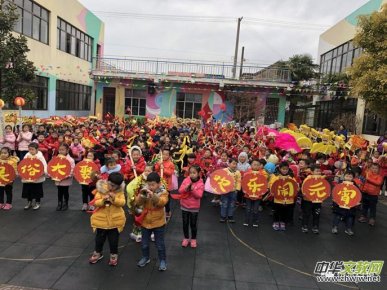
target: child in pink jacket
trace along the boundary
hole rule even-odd
[[[74,137],[73,142],[70,146],[70,148],[73,158],[74,156],[74,161],[77,163],[81,161],[82,160],[84,155],[85,155],[86,150],[84,148],[81,144],[79,139]]]
[[[17,138],[19,154],[19,159],[22,160],[23,160],[29,149],[29,145],[32,141],[32,137],[33,135],[31,131],[30,133],[30,129],[29,125],[23,125],[22,130],[19,134]]]
[[[185,178],[183,182],[180,187],[179,192],[181,196],[180,203],[182,213],[184,238],[182,242],[182,247],[187,247],[190,243],[192,249],[197,247],[196,235],[197,237],[197,223],[198,215],[200,207],[200,202],[203,195],[204,187],[203,181],[200,177],[200,172],[201,168],[196,165],[192,165],[189,170],[189,177]],[[189,234],[189,226],[191,229],[191,240]]]
[[[15,150],[16,136],[12,130],[12,126],[11,125],[7,125],[6,127],[5,125],[5,130],[4,135],[0,142],[1,143],[3,144],[3,147],[6,147],[10,149],[11,150],[11,154],[12,156]]]
[[[72,186],[73,173],[75,165],[75,162],[73,158],[69,155],[69,151],[70,149],[68,144],[66,143],[62,143],[59,147],[58,151],[59,155],[61,155],[65,156],[68,161],[70,162],[71,170],[70,175],[66,178],[60,181],[56,181],[55,183],[57,187],[58,191],[58,204],[56,210],[59,211],[65,211],[68,209],[69,195],[69,188],[71,184]],[[63,201],[64,198],[64,203]]]

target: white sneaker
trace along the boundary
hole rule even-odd
[[[131,234],[130,232],[130,239],[135,240],[136,240],[137,236],[137,235],[132,232]]]
[[[142,237],[143,236],[139,235],[137,236],[135,241],[138,243],[140,243],[142,241]]]
[[[32,206],[32,202],[29,201],[25,207],[24,206],[24,210],[27,210],[31,208]]]
[[[33,210],[38,210],[40,207],[40,203],[36,202],[34,206],[33,205]]]
[[[83,211],[87,211],[88,207],[88,204],[86,203],[84,203],[81,210]]]
[[[153,243],[155,241],[155,237],[153,232],[151,235],[151,239]]]

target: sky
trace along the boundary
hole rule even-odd
[[[305,53],[310,54],[317,63],[317,55],[319,35],[368,1],[362,0],[215,0],[78,0],[86,7],[97,15],[105,24],[105,56],[131,56],[143,58],[163,58],[172,59],[232,62],[234,56],[237,25],[237,18],[243,16],[241,23],[238,61],[240,59],[241,47],[245,47],[245,63],[267,65],[280,60],[286,60],[293,55]]]

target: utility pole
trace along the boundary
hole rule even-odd
[[[241,18],[238,18],[237,32],[236,41],[235,51],[234,58],[234,63],[232,73],[233,71],[233,79],[237,78],[236,77],[237,63],[238,51],[239,43],[240,25],[243,18],[244,17],[239,17]]]
[[[242,76],[243,71],[244,55],[244,45],[242,48],[241,59],[240,67],[239,80]]]

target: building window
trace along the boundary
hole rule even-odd
[[[131,114],[135,116],[145,116],[146,114],[146,103],[147,91],[145,90],[129,89],[125,89],[125,110],[129,107],[131,111]]]
[[[81,110],[86,111],[90,110],[91,94],[92,90],[90,86],[87,86],[74,83],[57,80],[56,85],[56,110]]]
[[[90,61],[92,60],[92,55],[93,39],[89,36],[70,24],[58,17],[57,26],[57,49],[68,53],[85,60]]]
[[[202,104],[202,95],[200,94],[185,93],[179,92],[177,95],[176,112],[176,116],[182,118],[187,118],[191,119],[195,118],[199,118],[198,112],[201,110]]]
[[[384,133],[387,129],[387,118],[382,118],[376,114],[375,114],[371,112],[366,109],[365,111],[363,125],[363,134],[375,135],[380,136],[384,134]]]
[[[43,43],[48,44],[49,42],[49,11],[33,1],[29,0],[15,0],[14,2],[17,7],[17,13],[19,14],[19,18],[14,28],[15,31],[24,35],[30,37]]]
[[[320,69],[320,73],[325,74],[332,74],[345,72],[346,69],[352,65],[354,59],[361,55],[362,49],[353,47],[353,41],[348,41],[350,42],[345,43],[326,53],[320,56],[320,62],[321,66]],[[322,64],[325,63],[325,65]]]
[[[264,124],[267,125],[273,124],[278,121],[279,103],[279,99],[277,98],[267,98],[266,101],[265,115]]]
[[[48,102],[48,78],[39,76],[36,76],[35,79],[29,82],[22,82],[18,84],[20,88],[27,89],[31,90],[35,97],[30,101],[26,102],[25,106],[23,106],[23,110],[47,110]],[[4,109],[10,109],[15,110],[18,108],[12,103],[7,103]]]

